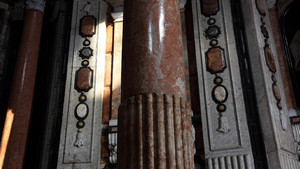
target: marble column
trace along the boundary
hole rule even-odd
[[[118,169],[135,169],[139,168],[160,169],[174,168],[181,169],[194,169],[193,159],[194,151],[191,127],[191,115],[189,110],[186,105],[185,81],[181,35],[179,0],[149,0],[145,1],[137,0],[125,0],[124,7],[124,25],[122,68],[121,111],[119,112],[118,139]]]
[[[1,157],[0,168],[2,167],[6,169],[21,169],[23,165],[27,138],[30,121],[32,103],[37,65],[39,50],[39,46],[42,28],[43,12],[45,1],[43,0],[28,0],[26,4],[27,5],[26,16],[24,23],[23,32],[20,44],[16,66],[9,101],[5,124],[1,144],[0,159]]]

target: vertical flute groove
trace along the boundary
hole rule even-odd
[[[118,168],[123,169],[134,169],[138,168],[153,169],[190,169],[194,166],[191,160],[193,155],[193,145],[191,133],[188,128],[191,127],[191,115],[189,115],[190,111],[186,110],[187,108],[185,100],[176,96],[164,94],[160,95],[153,93],[149,94],[143,94],[131,97],[125,100],[123,105],[119,123],[122,128],[120,130],[123,137],[117,142],[125,142],[120,149],[126,148],[126,152],[123,154],[122,160],[119,161]]]
[[[251,161],[251,155],[249,154],[240,154],[242,155],[225,156],[215,157],[206,159],[206,161],[208,169],[252,169],[253,167]]]

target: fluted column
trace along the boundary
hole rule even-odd
[[[118,141],[118,169],[135,169],[139,168],[160,169],[193,169],[193,145],[191,129],[191,115],[186,103],[184,71],[182,52],[180,19],[179,6],[179,0],[124,0],[124,30],[122,66],[122,101],[121,110],[119,114]]]
[[[43,15],[43,11],[45,3],[45,0],[28,0],[27,3],[26,17],[24,23],[23,31],[13,80],[9,101],[5,124],[1,143],[0,158],[0,169],[2,166],[6,169],[21,169],[23,165],[23,161],[25,153],[29,125],[31,113],[32,101],[33,96],[36,72],[38,57]]]

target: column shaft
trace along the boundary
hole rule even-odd
[[[124,13],[124,30],[122,66],[122,101],[121,110],[119,114],[118,141],[118,169],[125,169],[147,168],[152,169],[194,169],[193,158],[193,145],[191,127],[191,117],[190,112],[186,104],[185,81],[181,35],[181,30],[179,4],[179,0],[149,0],[145,1],[137,0],[125,0]]]
[[[32,9],[28,9],[26,12],[26,16],[24,24],[23,32],[16,65],[11,91],[6,119],[3,134],[1,148],[1,166],[4,158],[4,169],[21,169],[23,165],[23,161],[25,153],[26,145],[31,112],[33,94],[34,90],[35,79],[38,57],[40,39],[41,33],[43,13],[40,11]]]
[[[135,0],[125,0],[124,9],[124,30],[122,72],[123,85],[122,88],[123,99],[140,93],[147,93],[151,92],[158,93],[167,93],[177,95],[181,97],[185,97],[184,75],[183,57],[181,38],[180,14],[178,0],[151,0],[147,1]]]

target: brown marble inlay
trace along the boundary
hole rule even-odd
[[[277,101],[281,100],[281,96],[277,85],[275,83],[273,86],[273,92],[274,96]]]
[[[265,12],[263,0],[256,0],[256,6],[258,10],[261,15],[265,15]]]
[[[87,92],[91,87],[92,89],[92,73],[93,73],[91,69],[89,68],[80,68],[76,73],[76,84],[75,89],[80,92],[80,91],[84,91]]]
[[[273,54],[270,48],[269,47],[265,47],[265,54],[267,65],[268,66],[270,71],[275,72],[276,72],[276,67]]]
[[[80,21],[80,35],[84,37],[90,37],[94,35],[96,30],[96,18],[92,16],[84,16]]]
[[[223,49],[219,48],[211,48],[206,52],[207,62],[207,69],[209,72],[214,74],[215,73],[222,72],[226,67],[226,65],[224,57],[224,53]]]
[[[216,15],[219,10],[219,1],[217,0],[201,0],[201,6],[202,14],[206,16],[215,15]]]

